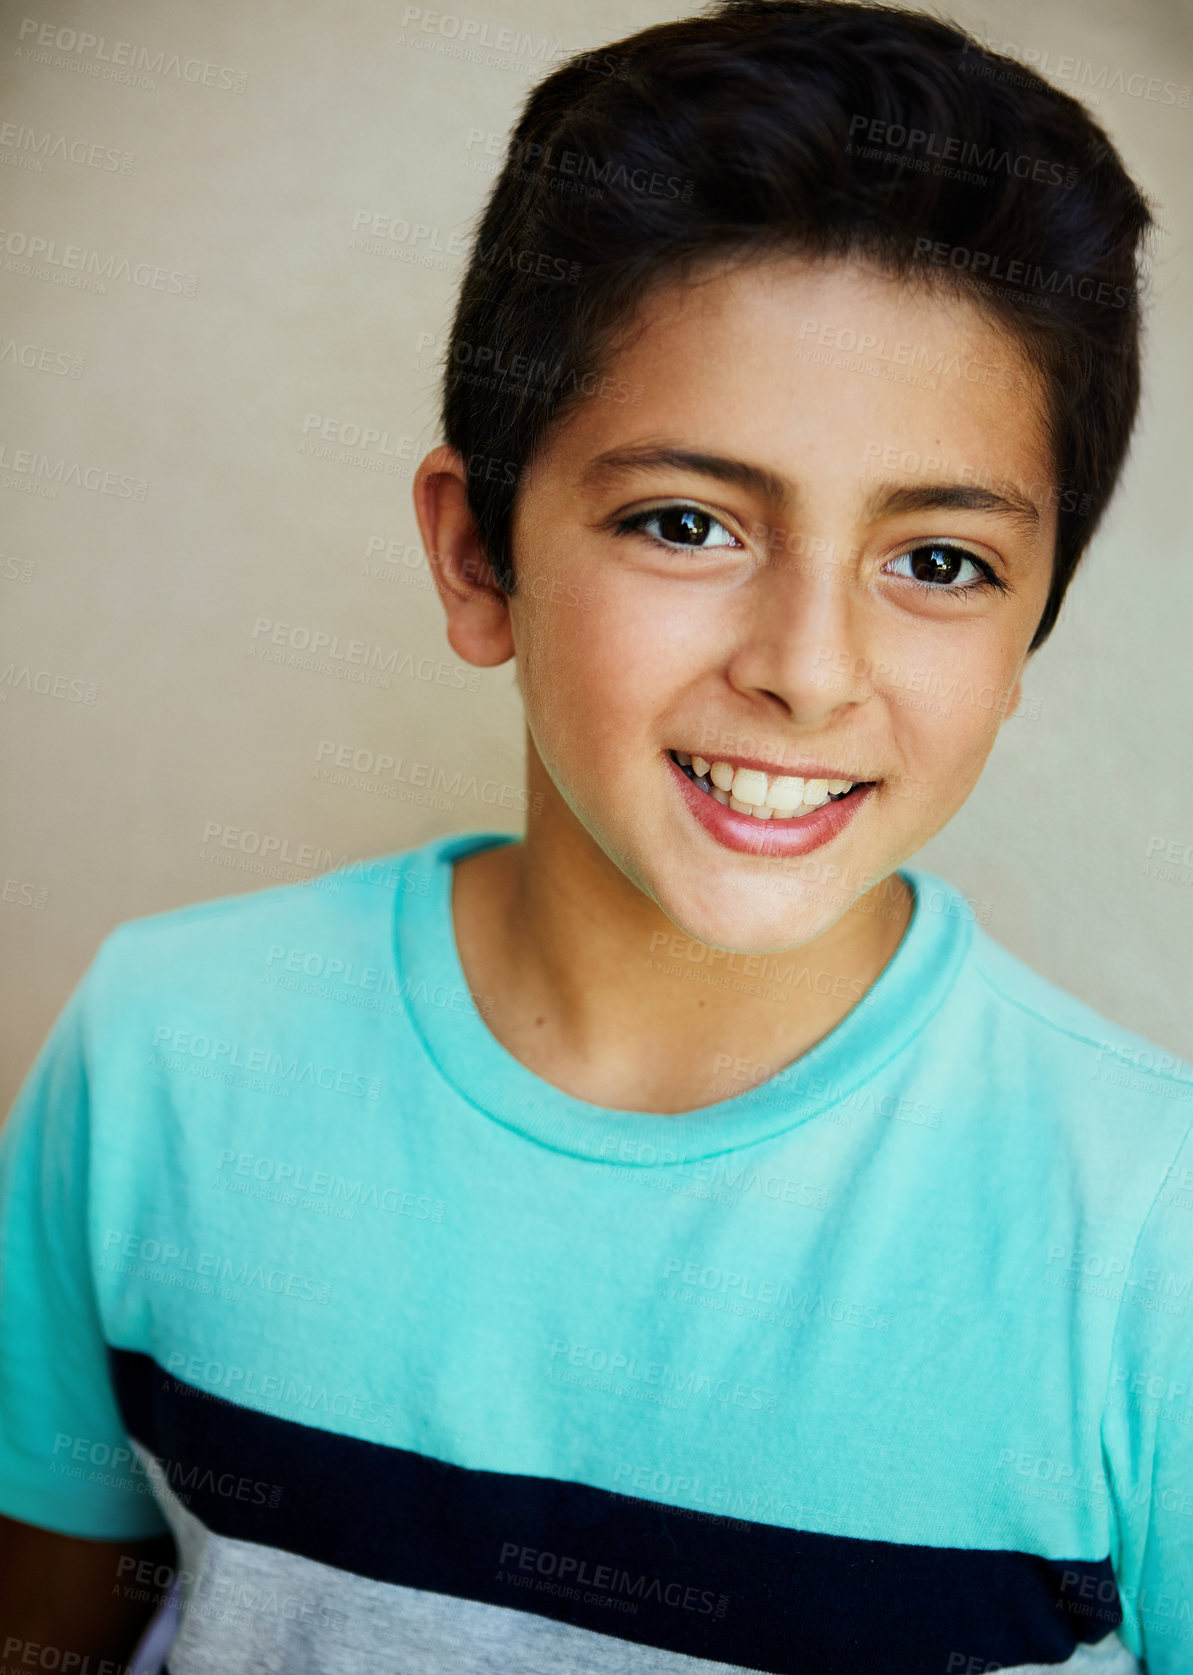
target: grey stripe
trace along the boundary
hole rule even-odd
[[[180,1504],[154,1459],[135,1444],[177,1541],[183,1583],[178,1634],[168,1653],[171,1675],[226,1675],[229,1670],[252,1668],[255,1675],[512,1675],[734,1675],[756,1675],[756,1671],[618,1639],[616,1611],[611,1610],[607,1635],[538,1616],[530,1609],[507,1608],[375,1581],[280,1550],[215,1535]],[[1081,1648],[1063,1664],[1029,1664],[999,1671],[1008,1675],[1142,1675],[1139,1664],[1113,1633],[1096,1648]]]

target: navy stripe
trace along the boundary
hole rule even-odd
[[[1021,1552],[942,1548],[842,1537],[684,1512],[667,1505],[570,1482],[469,1469],[254,1411],[181,1384],[141,1353],[109,1349],[114,1384],[127,1430],[158,1460],[174,1493],[203,1524],[223,1536],[270,1546],[374,1580],[528,1611],[596,1632],[779,1675],[945,1675],[960,1669],[1065,1661],[1081,1642],[1099,1641],[1121,1621],[1110,1561],[1059,1561]]]

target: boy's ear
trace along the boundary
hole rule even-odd
[[[466,662],[484,667],[499,665],[515,655],[507,595],[499,585],[484,554],[474,518],[466,502],[467,475],[463,459],[457,450],[441,444],[426,455],[415,474],[412,492],[416,516],[437,589],[446,614],[447,639],[453,650]]]

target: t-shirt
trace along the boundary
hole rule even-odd
[[[507,1053],[486,1025],[490,997],[469,993],[450,918],[453,859],[508,838],[478,831],[384,856],[318,878],[130,920],[108,936],[58,1018],[0,1135],[0,1511],[61,1532],[110,1539],[174,1532],[180,1617],[165,1663],[170,1674],[617,1675],[963,1675],[997,1669],[1178,1675],[1193,1668],[1193,1067],[1067,996],[997,945],[948,881],[905,867],[915,909],[894,958],[833,1031],[775,1075],[711,1036],[705,1054],[712,1102],[678,1116],[601,1108],[554,1088]],[[821,976],[793,957],[726,954],[668,935],[640,951],[661,981],[748,988],[760,1006],[792,1006]],[[148,1600],[150,1579],[129,1563],[115,1584]]]

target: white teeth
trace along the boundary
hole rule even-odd
[[[769,819],[773,811],[768,808],[740,798],[735,793],[729,796],[729,807],[740,813],[746,814],[758,819]]]
[[[807,779],[786,775],[771,776],[760,770],[735,766],[723,760],[711,762],[705,758],[676,750],[671,754],[694,778],[711,780],[711,794],[720,804],[757,819],[801,819],[834,798],[851,791],[857,782],[841,779]]]
[[[804,779],[788,776],[777,776],[771,780],[764,801],[775,810],[795,811],[803,801]]]
[[[763,806],[767,800],[767,777],[765,773],[754,769],[738,768],[734,774],[732,785],[732,796],[739,801],[754,806]]]

